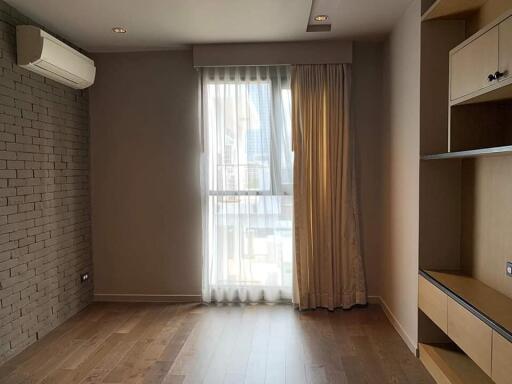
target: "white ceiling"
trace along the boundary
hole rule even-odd
[[[89,51],[125,51],[171,49],[193,44],[212,43],[296,41],[327,39],[349,39],[376,40],[382,38],[412,0],[84,0],[5,0],[11,5],[30,18],[71,42]],[[332,25],[332,32],[305,32],[309,19],[319,14],[327,14]],[[124,26],[129,31],[125,34],[115,34],[110,30],[115,26]]]

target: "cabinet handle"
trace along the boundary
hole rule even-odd
[[[495,75],[496,74],[489,74],[488,77],[488,81],[491,82],[497,79]]]
[[[499,79],[503,77],[504,75],[505,77],[505,73],[498,71],[496,71],[494,75],[495,80],[496,79]]]

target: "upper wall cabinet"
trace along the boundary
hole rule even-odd
[[[504,75],[498,79],[500,82],[508,79],[512,77],[512,17],[510,17],[503,22],[499,24],[499,64],[498,71]]]
[[[504,99],[512,97],[512,90],[509,86],[512,82],[512,17],[508,16],[496,21],[495,23],[464,42],[450,52],[450,104],[468,103]]]
[[[454,52],[451,56],[451,100],[455,100],[476,91],[481,90],[492,85],[495,73],[498,69],[499,49],[499,28],[495,27],[475,40],[469,43],[460,49]]]

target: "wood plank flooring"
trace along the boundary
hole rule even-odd
[[[49,384],[108,383],[175,384],[196,383],[249,384],[362,383],[434,383],[418,360],[412,355],[388,321],[379,306],[332,312],[324,311],[298,312],[288,305],[208,306],[193,304],[170,305],[166,304],[95,303],[62,325],[25,351],[0,367],[0,384],[44,383]]]

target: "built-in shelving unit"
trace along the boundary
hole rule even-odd
[[[512,36],[512,10],[509,10],[449,51],[450,75],[449,89],[450,95],[448,108],[450,109],[449,133],[450,139],[450,152],[470,150],[483,148],[512,145],[512,115],[511,111],[512,85],[512,47],[510,43]]]
[[[495,156],[512,155],[512,146],[504,146],[500,147],[486,148],[481,149],[464,151],[450,152],[437,154],[425,155],[420,158],[423,160],[434,160],[453,159],[474,158],[488,156]]]
[[[451,17],[451,18],[471,12],[473,12],[482,6],[487,0],[436,0],[432,5],[423,15],[422,20],[425,21],[434,19],[445,18]]]
[[[419,230],[418,325],[419,357],[438,383],[485,383],[512,384],[512,279],[506,277],[505,266],[512,253],[512,131],[512,44],[512,0],[507,4],[484,0],[423,0],[422,7],[425,11],[422,17],[421,33],[420,166]]]

